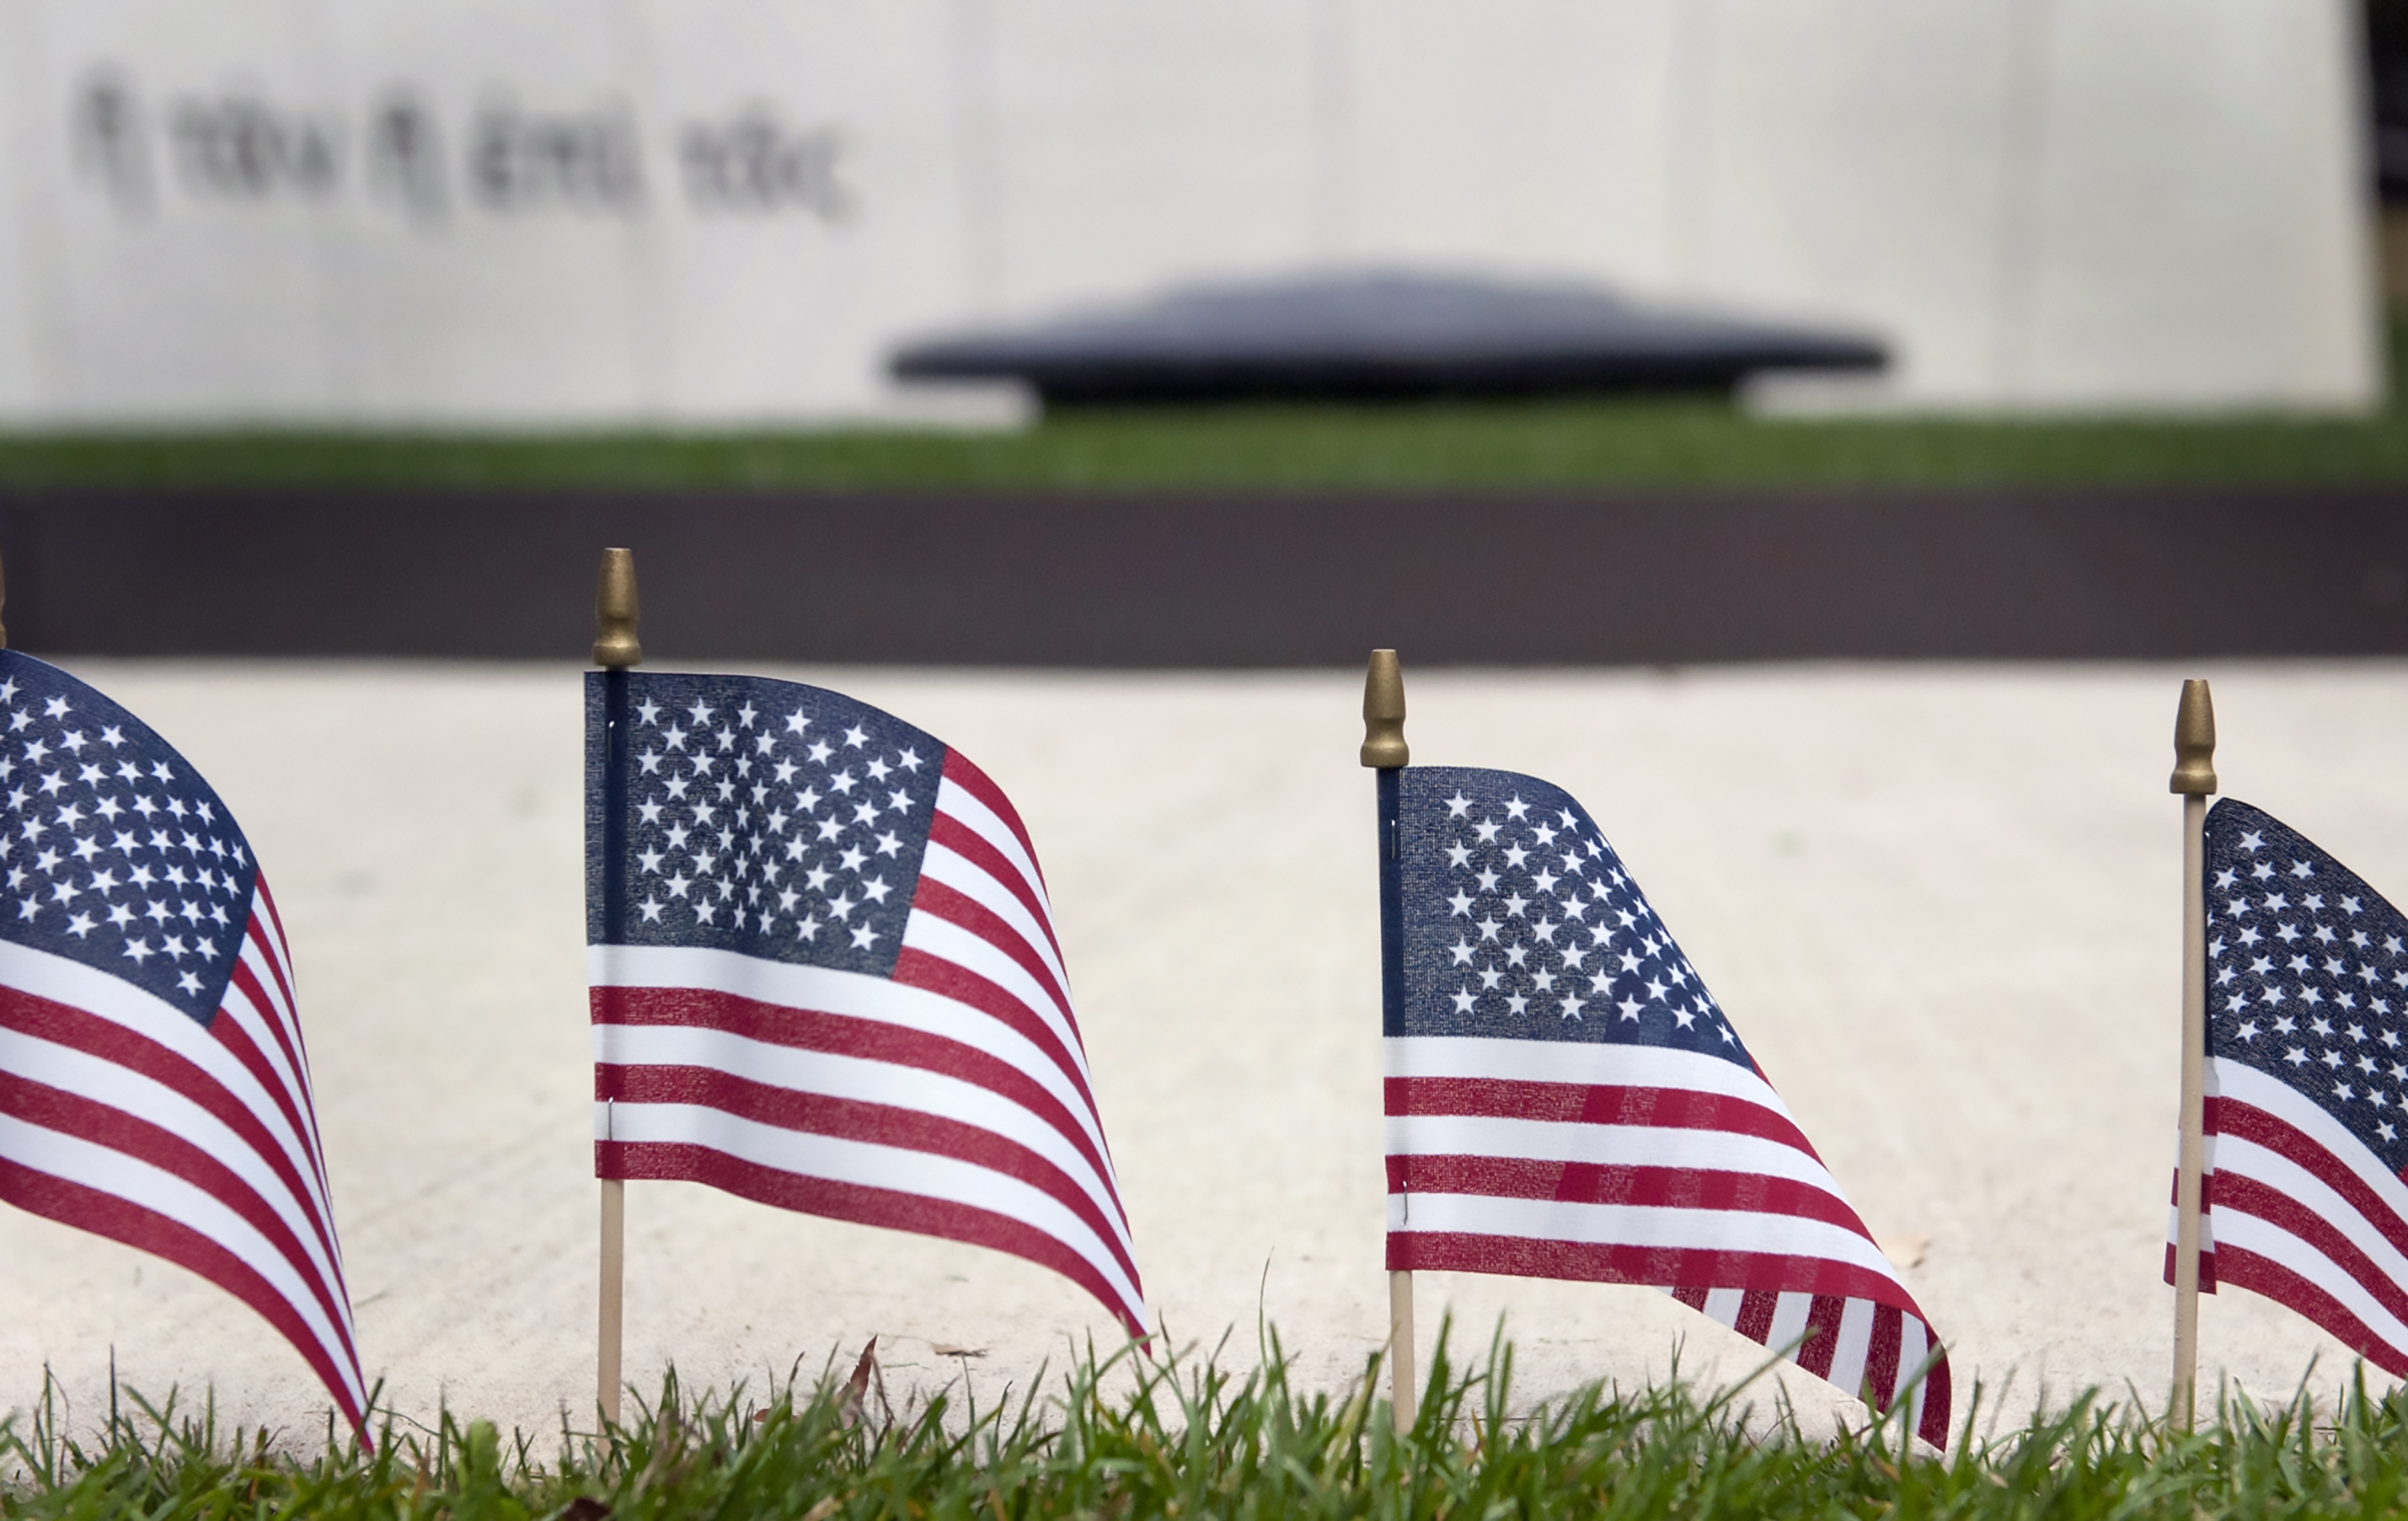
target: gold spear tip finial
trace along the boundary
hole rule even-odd
[[[2184,683],[2175,726],[2174,744],[2177,762],[2170,779],[2170,792],[2190,796],[2213,795],[2217,789],[2217,778],[2212,764],[2215,742],[2214,719],[2208,681],[2190,678]]]
[[[594,664],[609,669],[639,665],[643,655],[638,636],[638,601],[632,549],[623,547],[609,547],[603,550],[596,592],[596,635],[592,653]]]
[[[1370,655],[1367,671],[1363,709],[1366,732],[1359,757],[1362,766],[1378,769],[1400,768],[1409,764],[1410,753],[1403,731],[1406,707],[1400,663],[1394,649],[1375,649]]]

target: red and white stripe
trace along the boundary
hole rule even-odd
[[[2408,1376],[2408,1186],[2326,1110],[2275,1077],[2227,1058],[2209,1059],[2204,1109],[2205,1152],[2200,1286],[2212,1293],[2220,1283],[2249,1288],[2300,1313],[2393,1376]],[[2174,1250],[2170,1228],[2166,1275],[2171,1283]]]
[[[285,938],[263,879],[256,889],[240,954],[216,1016],[206,1026],[130,982],[44,951],[0,943],[0,1197],[34,1213],[136,1246],[194,1272],[251,1305],[301,1353],[355,1428],[364,1421],[366,1398],[331,1207]]]
[[[589,951],[596,1061],[596,1166],[600,1177],[695,1180],[782,1208],[983,1244],[1044,1264],[1081,1285],[1111,1309],[1134,1337],[1144,1337],[1147,1313],[1035,850],[1014,809],[982,772],[948,751],[922,867],[893,978],[794,965],[710,948],[598,945]]]
[[[1507,1039],[1403,1037],[1385,1040],[1389,1267],[1653,1285],[1885,1411],[1902,1395],[1911,1400],[1910,1425],[1928,1442],[1946,1444],[1951,1403],[1947,1364],[1915,1303],[1769,1083],[1730,1061],[1669,1047]]]

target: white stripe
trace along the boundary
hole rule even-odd
[[[1783,1291],[1777,1297],[1768,1333],[1767,1345],[1794,1358],[1802,1346],[1802,1341],[1809,1328],[1809,1316],[1814,1297],[1812,1293],[1800,1291]]]
[[[1112,1188],[1058,1130],[1020,1104],[980,1086],[916,1067],[761,1043],[729,1032],[699,1027],[605,1026],[595,1029],[596,1061],[619,1066],[674,1066],[706,1068],[790,1091],[873,1103],[930,1115],[978,1128],[1027,1148],[1065,1173],[1110,1221],[1125,1251],[1132,1248]],[[597,1101],[596,1125],[609,1125],[604,1103]]]
[[[1888,1282],[1898,1282],[1886,1259],[1866,1236],[1818,1220],[1743,1211],[1506,1199],[1476,1195],[1415,1192],[1411,1199],[1414,1230],[1421,1232],[1480,1234],[1560,1243],[1762,1253],[1836,1261],[1858,1267]]]
[[[339,1277],[319,1241],[309,1212],[255,1149],[205,1108],[167,1086],[108,1059],[15,1031],[0,1030],[0,1071],[97,1103],[156,1126],[189,1143],[228,1169],[280,1218],[307,1257],[332,1301],[340,1304]]]
[[[1050,1092],[1086,1131],[1099,1155],[1109,1156],[1095,1111],[1056,1062],[1028,1038],[982,1010],[939,993],[861,974],[777,962],[714,948],[681,946],[590,946],[587,956],[592,986],[721,991],[766,1003],[868,1020],[952,1040],[1001,1060]]]
[[[2408,1222],[2408,1184],[2390,1172],[2344,1125],[2319,1105],[2277,1078],[2226,1058],[2212,1060],[2222,1098],[2261,1109],[2300,1131],[2356,1175],[2388,1208],[2404,1222]],[[2219,1145],[2217,1153],[2220,1166],[2223,1150]]]
[[[1387,1156],[1462,1156],[1614,1167],[1656,1167],[1750,1173],[1793,1181],[1840,1197],[1837,1185],[1818,1159],[1790,1144],[1742,1133],[1679,1128],[1452,1116],[1390,1116],[1384,1122]]]
[[[1071,984],[1045,929],[1029,911],[1025,903],[990,873],[950,848],[932,841],[924,849],[921,874],[953,888],[1002,919],[1047,968],[1058,985],[1067,991]]]
[[[821,1136],[801,1136],[700,1105],[617,1103],[614,1107],[613,1129],[621,1143],[698,1144],[744,1161],[795,1174],[927,1197],[1006,1215],[1060,1242],[1091,1265],[1140,1325],[1145,1324],[1142,1301],[1101,1240],[1081,1219],[1053,1197],[1006,1174],[965,1161],[901,1148]]]
[[[1468,1078],[1588,1086],[1614,1086],[1684,1089],[1742,1100],[1760,1105],[1796,1123],[1775,1091],[1750,1069],[1722,1059],[1669,1047],[1583,1042],[1415,1036],[1383,1038],[1384,1074],[1391,1078]]]
[[[1731,1287],[1719,1287],[1708,1291],[1701,1312],[1726,1327],[1734,1327],[1743,1305],[1744,1290]]]
[[[2223,1236],[2226,1246],[2254,1252],[2293,1272],[2330,1295],[2399,1356],[2408,1355],[2408,1329],[2351,1275],[2311,1244],[2262,1218],[2235,1213],[2229,1216]]]
[[[1079,1035],[1067,1009],[1018,962],[990,942],[969,931],[914,908],[907,917],[903,937],[904,945],[963,968],[991,982],[1035,1015],[1050,1030],[1082,1078],[1091,1082]]]
[[[296,1169],[311,1178],[323,1175],[313,1144],[294,1131],[280,1108],[251,1071],[201,1024],[139,987],[66,958],[14,943],[0,943],[0,984],[78,1009],[111,1023],[189,1061],[252,1115],[289,1158],[308,1159]]]
[[[2224,1136],[2223,1173],[2260,1183],[2327,1223],[2368,1257],[2377,1272],[2393,1284],[2408,1284],[2408,1258],[2385,1236],[2380,1227],[2309,1170],[2281,1155],[2237,1136]],[[2217,1213],[2229,1220],[2242,1217],[2249,1212],[2228,1202],[2219,1204]]]
[[[290,1264],[251,1225],[209,1195],[156,1166],[77,1137],[27,1123],[11,1116],[0,1116],[0,1155],[30,1169],[119,1198],[176,1221],[216,1244],[255,1272],[298,1315],[337,1371],[355,1406],[365,1407],[365,1390],[351,1356]]]
[[[1051,903],[1037,865],[1013,831],[979,798],[950,777],[942,779],[935,802],[935,813],[951,817],[995,847],[1019,874],[1042,908],[1048,923],[1052,919]]]
[[[1856,1296],[1845,1299],[1836,1339],[1836,1347],[1826,1379],[1846,1394],[1855,1397],[1862,1389],[1873,1323],[1874,1306],[1872,1301]]]

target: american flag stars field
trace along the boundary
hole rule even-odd
[[[863,971],[893,963],[940,778],[944,746],[876,710],[851,704],[841,722],[819,722],[799,704],[770,713],[748,700],[715,704],[699,695],[676,709],[651,696],[634,706],[629,944],[718,944],[778,957],[781,941],[794,959]]]

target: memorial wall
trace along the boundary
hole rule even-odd
[[[941,414],[883,379],[883,358],[900,339],[1143,294],[1173,282],[1340,265],[1594,278],[1636,295],[1869,330],[1897,356],[1885,379],[1775,391],[1785,405],[2057,407],[2365,406],[2381,390],[2353,8],[2343,0],[0,0],[0,423],[730,424]]]

